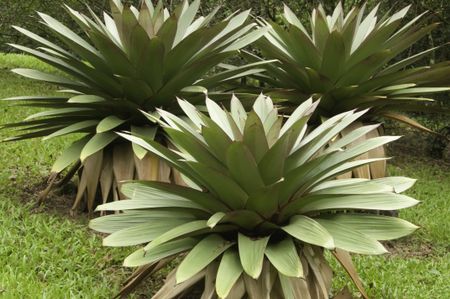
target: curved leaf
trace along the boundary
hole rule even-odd
[[[197,244],[188,254],[183,260],[178,267],[176,274],[176,279],[177,283],[181,283],[189,279],[207,266],[219,256],[234,243],[227,241],[218,235],[214,234],[206,237]]]
[[[145,251],[144,249],[140,249],[134,252],[130,255],[124,260],[124,266],[129,267],[136,267],[148,264],[159,261],[165,258],[188,250],[195,246],[198,242],[198,240],[191,238],[187,238],[165,243],[156,247],[149,251]]]
[[[238,280],[242,273],[243,269],[239,259],[239,255],[236,251],[232,249],[228,249],[223,255],[217,272],[216,283],[216,289],[217,295],[221,298],[226,298]]]
[[[318,222],[313,219],[303,215],[297,215],[292,217],[289,225],[282,227],[283,230],[292,236],[301,241],[312,244],[320,246],[328,249],[332,249],[335,247],[332,235],[322,226]]]
[[[252,278],[257,279],[260,275],[262,270],[264,258],[264,254],[267,244],[269,240],[269,237],[266,237],[258,239],[252,239],[240,233],[239,233],[238,237],[238,241],[239,255],[242,266],[245,272]]]
[[[333,236],[334,242],[337,248],[340,248],[350,252],[373,255],[379,254],[383,254],[388,252],[383,246],[383,245],[373,238],[358,231],[356,231],[352,228],[341,224],[337,221],[326,219],[316,219],[316,221],[326,229]]]
[[[81,161],[85,160],[87,157],[101,150],[110,144],[118,137],[115,133],[111,132],[107,132],[105,133],[99,133],[94,135],[86,144],[83,148],[81,152],[80,157]]]
[[[295,245],[291,238],[286,238],[281,241],[275,244],[269,244],[265,250],[265,254],[273,266],[282,274],[289,277],[299,277],[303,276],[303,270],[297,250]]]

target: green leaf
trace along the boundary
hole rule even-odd
[[[58,75],[50,74],[46,73],[36,70],[30,69],[18,68],[11,71],[15,73],[25,77],[41,81],[43,81],[71,88],[79,89],[80,88],[82,89],[87,87],[87,85],[85,85],[79,82],[74,81]]]
[[[189,234],[195,232],[205,229],[210,229],[207,225],[207,220],[197,220],[187,223],[183,224],[168,231],[152,241],[143,249],[146,251],[150,251],[160,245]]]
[[[207,98],[206,100],[206,104],[210,118],[220,127],[224,130],[231,139],[234,140],[237,138],[233,129],[233,124],[231,124],[227,115],[225,111],[221,109],[219,105],[213,101]]]
[[[297,27],[301,30],[307,35],[308,35],[307,31],[306,30],[299,19],[297,17],[292,11],[285,3],[284,5],[284,12],[283,16],[287,22]]]
[[[247,114],[242,104],[237,97],[233,95],[231,99],[230,108],[232,117],[235,122],[242,133],[244,132],[244,129],[247,117]]]
[[[196,219],[194,215],[188,211],[166,210],[158,210],[155,209],[151,210],[146,210],[142,211],[138,210],[126,211],[122,213],[104,216],[93,219],[88,223],[90,228],[99,232],[112,234],[117,231],[131,227],[136,225],[153,221],[157,222],[162,219],[163,221],[169,219],[182,219],[186,222]]]
[[[220,221],[220,223],[228,223],[235,224],[240,227],[246,229],[250,230],[254,229],[257,225],[262,224],[265,220],[257,213],[248,209],[244,209],[246,210],[238,210],[227,212],[227,213]]]
[[[254,161],[258,163],[267,152],[269,150],[269,146],[263,124],[256,112],[250,112],[247,117],[245,124],[243,136],[243,141],[252,154]]]
[[[118,247],[131,246],[149,242],[167,231],[188,221],[181,219],[173,218],[171,219],[160,219],[157,221],[152,221],[144,223],[139,224],[128,228],[122,229],[111,234],[103,239],[103,245],[106,246]]]
[[[239,255],[242,266],[244,270],[248,275],[254,279],[257,279],[260,275],[262,270],[264,258],[264,253],[268,242],[270,237],[266,237],[258,239],[252,239],[240,233],[239,233],[238,237],[238,241]]]
[[[226,211],[229,209],[210,194],[205,192],[201,192],[192,188],[190,188],[169,183],[152,181],[134,181],[126,183],[122,186],[121,192],[126,196],[134,200],[143,200],[147,199],[162,200],[173,200],[190,201],[200,207],[201,206],[214,212],[217,211]]]
[[[269,29],[265,27],[261,27],[256,29],[234,41],[235,42],[221,51],[226,52],[230,52],[234,51],[239,50],[254,42],[264,35],[268,30]]]
[[[266,249],[265,254],[273,266],[282,274],[286,276],[293,277],[303,277],[303,270],[297,250],[296,246],[291,238],[286,238],[281,241],[275,244],[269,244]]]
[[[334,82],[338,79],[343,70],[343,65],[346,61],[342,58],[345,57],[345,47],[343,38],[341,33],[335,30],[331,33],[326,41],[324,50],[322,63],[320,71],[331,80]]]
[[[347,214],[338,214],[325,218],[333,221],[336,223],[344,225],[350,229],[355,230],[371,237],[377,240],[390,240],[400,238],[410,234],[415,231],[418,227],[400,218],[379,215],[363,214],[354,214],[351,213]]]
[[[178,267],[176,274],[176,282],[181,283],[187,280],[199,272],[207,266],[219,256],[234,243],[227,241],[218,235],[214,234],[206,237],[197,244],[188,254],[183,260]]]
[[[74,57],[72,56],[74,55],[55,44],[37,35],[26,29],[22,28],[18,26],[12,26],[13,28],[23,34],[32,39],[45,46],[50,48],[63,55],[69,57]]]
[[[317,195],[318,194],[339,194],[343,195],[348,194],[348,195],[352,194],[359,195],[379,193],[389,192],[393,192],[394,188],[392,186],[385,184],[380,183],[382,182],[365,181],[360,182],[356,182],[351,184],[347,184],[339,186],[326,187],[324,188],[319,185],[315,189],[311,190],[311,194]]]
[[[401,193],[409,189],[414,185],[417,180],[405,177],[400,177],[393,176],[389,177],[379,178],[372,181],[382,184],[385,184],[393,187],[396,193]]]
[[[396,91],[395,91],[390,95],[414,95],[418,94],[420,95],[430,93],[434,93],[448,91],[450,90],[450,87],[418,87],[414,88],[409,88],[403,89]]]
[[[242,266],[240,262],[238,253],[232,249],[228,249],[223,255],[217,272],[216,283],[216,291],[219,298],[226,298],[237,281],[241,275],[243,271]]]
[[[396,113],[385,112],[381,114],[383,117],[392,119],[406,124],[414,128],[425,131],[425,132],[434,133],[433,131],[422,125],[413,119],[405,115]]]
[[[245,206],[247,210],[253,211],[260,215],[266,219],[270,219],[275,214],[279,211],[279,191],[281,184],[274,184],[274,185],[256,190],[250,194]]]
[[[142,248],[134,252],[130,255],[124,260],[124,266],[129,267],[136,267],[148,264],[159,261],[163,259],[180,253],[188,250],[195,246],[198,242],[198,240],[191,238],[187,238],[165,243],[156,247],[149,251],[146,251]]]
[[[80,157],[81,161],[85,160],[87,157],[101,150],[113,142],[118,137],[115,133],[111,132],[106,132],[104,133],[99,133],[94,135],[87,143],[83,148],[81,152]]]
[[[226,163],[226,154],[229,147],[232,143],[231,139],[229,137],[216,123],[212,121],[208,118],[204,117],[205,126],[202,126],[201,132],[212,153],[224,164]]]
[[[93,109],[89,108],[75,108],[69,107],[71,108],[64,108],[48,110],[40,112],[30,115],[24,119],[26,120],[30,120],[43,117],[55,116],[56,117],[87,117],[92,118],[91,115],[96,113]]]
[[[127,140],[142,147],[173,165],[182,168],[178,161],[182,159],[182,157],[175,153],[171,151],[166,147],[163,146],[157,142],[153,140],[148,139],[144,140],[143,138],[127,134],[121,133],[117,133],[118,135]]]
[[[282,227],[283,230],[292,236],[301,241],[311,244],[323,247],[328,249],[332,249],[335,247],[334,243],[333,238],[328,231],[315,220],[306,216],[300,215],[296,215],[291,218],[289,225]]]
[[[304,128],[308,119],[307,117],[303,117],[289,128],[281,137],[277,138],[275,143],[264,156],[260,162],[259,161],[258,167],[263,178],[265,183],[268,185],[276,182],[281,179],[284,175],[285,165],[286,159],[292,147],[296,142]]]
[[[66,148],[63,152],[57,159],[53,165],[52,168],[51,172],[59,173],[71,164],[80,159],[80,155],[82,150],[88,141],[90,140],[91,136],[86,136],[71,144],[68,148]]]
[[[212,228],[216,226],[226,215],[225,213],[221,212],[217,212],[208,219],[207,223],[208,227]]]
[[[320,9],[321,7],[317,8],[319,9],[314,9],[312,15],[311,22],[312,20],[312,32],[314,43],[322,54],[327,40],[329,38],[330,30],[327,23],[326,17],[322,10]]]
[[[227,149],[227,163],[228,169],[233,177],[245,191],[249,194],[264,188],[264,183],[259,172],[256,162],[254,158],[246,146],[241,142],[235,142]]]
[[[207,189],[221,199],[222,202],[228,206],[233,209],[238,209],[243,208],[248,197],[244,190],[233,180],[223,173],[216,170],[205,165],[193,162],[186,162],[201,178],[204,186],[206,184]]]
[[[193,22],[198,10],[200,5],[200,1],[198,0],[194,0],[189,6],[181,15],[178,20],[177,27],[177,31],[174,39],[173,46],[175,46],[183,39],[185,34],[192,22]]]
[[[158,128],[154,126],[150,127],[136,126],[131,125],[131,133],[132,135],[140,137],[140,138],[154,140]],[[135,143],[132,143],[132,147],[135,154],[138,158],[140,160],[142,160],[147,153],[147,150]]]
[[[201,141],[187,131],[182,131],[172,128],[167,127],[163,129],[170,137],[176,145],[179,148],[185,151],[197,161],[214,169],[222,172],[226,171],[224,165],[217,159],[206,145]]]
[[[104,102],[106,101],[105,98],[99,96],[93,95],[79,95],[72,97],[66,102],[71,103],[87,104]]]
[[[328,230],[333,237],[336,247],[343,249],[347,251],[356,253],[373,255],[386,253],[387,251],[382,244],[377,241],[373,238],[354,230],[354,229],[338,223],[337,221],[320,219],[315,219],[327,230]]]
[[[200,113],[194,105],[187,101],[179,98],[177,98],[177,100],[178,104],[185,114],[185,115],[189,117],[189,118],[195,126],[199,129],[204,125],[204,123],[200,114]],[[192,86],[190,87],[194,89],[199,88],[198,86]]]
[[[96,129],[97,133],[101,133],[109,131],[119,126],[127,121],[128,120],[121,119],[114,115],[111,115],[101,120],[98,124]]]
[[[47,140],[56,137],[72,133],[76,133],[85,131],[87,129],[95,126],[98,122],[97,120],[85,120],[87,121],[76,122],[71,125],[70,125],[51,134],[44,137],[43,140]]]
[[[329,147],[325,152],[330,152],[335,150],[346,146],[350,144],[356,140],[379,127],[379,123],[375,125],[370,125],[361,127],[353,130],[348,134],[347,134],[341,138],[332,143]]]
[[[313,102],[312,98],[310,98],[304,102],[297,107],[291,114],[282,127],[281,131],[280,132],[280,136],[284,135],[287,132],[297,123],[303,118],[306,116],[310,115],[315,109],[319,103],[320,101]]]
[[[160,198],[152,197],[145,198],[136,199],[115,201],[97,206],[96,211],[113,211],[130,210],[147,209],[170,208],[179,208],[192,209],[202,211],[207,211],[203,207],[196,204],[188,200],[178,199],[167,199],[161,200]]]
[[[397,210],[413,206],[419,203],[418,201],[410,197],[404,195],[388,193],[382,193],[378,194],[367,194],[363,196],[359,195],[324,195],[310,196],[312,197],[302,199],[303,205],[297,212],[304,213],[323,210],[346,209],[355,209],[378,210]]]

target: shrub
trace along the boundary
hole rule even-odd
[[[203,296],[238,299],[247,295],[250,299],[269,298],[328,298],[331,283],[332,273],[323,256],[323,249],[331,250],[363,291],[347,252],[366,254],[383,254],[387,250],[376,240],[389,240],[404,236],[415,230],[416,226],[398,218],[369,214],[370,210],[402,209],[417,204],[415,199],[399,194],[413,185],[414,180],[402,177],[388,177],[374,180],[362,179],[333,180],[338,175],[375,160],[371,159],[352,161],[355,157],[398,138],[394,136],[385,136],[369,139],[355,146],[350,144],[361,135],[377,128],[373,125],[363,127],[335,142],[333,137],[366,112],[344,112],[329,119],[309,132],[307,122],[319,103],[308,100],[301,104],[285,122],[269,98],[261,95],[256,101],[251,112],[247,113],[237,98],[231,100],[231,113],[221,108],[214,102],[206,99],[209,118],[186,101],[178,101],[190,122],[159,109],[160,124],[176,149],[167,149],[156,142],[131,135],[122,136],[150,151],[181,172],[189,187],[154,181],[136,181],[125,184],[121,190],[129,199],[105,204],[98,207],[100,211],[124,211],[122,213],[101,217],[91,221],[90,228],[110,235],[104,239],[104,246],[127,246],[149,243],[125,259],[124,265],[133,267],[151,264],[155,271],[170,260],[182,254],[183,260],[169,276],[154,298],[177,298],[182,294],[189,294],[193,286],[203,285]]]

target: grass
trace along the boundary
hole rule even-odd
[[[130,274],[130,270],[121,267],[121,261],[132,249],[105,248],[101,246],[101,238],[86,227],[87,220],[83,217],[69,218],[66,211],[62,212],[55,203],[50,203],[46,209],[35,209],[33,205],[36,195],[56,156],[71,142],[70,137],[49,141],[31,140],[0,144],[0,242],[0,298],[111,298],[118,290],[122,281]],[[402,212],[400,216],[422,227],[415,235],[387,245],[393,253],[383,256],[355,256],[355,262],[370,297],[378,299],[445,299],[449,297],[450,258],[449,247],[450,241],[448,211],[448,202],[450,191],[450,168],[433,162],[414,158],[401,157],[392,162],[389,169],[392,175],[403,175],[417,178],[419,183],[408,193],[422,201],[419,206]],[[51,94],[56,91],[48,85],[20,78],[6,70],[15,67],[34,67],[43,70],[50,70],[35,60],[23,55],[0,55],[0,98],[20,95]],[[23,119],[37,109],[10,107],[0,102],[0,124]],[[337,276],[334,285],[336,291],[348,283],[348,279],[340,268],[332,261]],[[69,196],[61,194],[56,202],[64,207],[71,200]],[[153,282],[149,280],[146,288],[141,289],[138,293],[149,294]],[[0,131],[0,137],[7,137],[11,132]]]
[[[82,217],[71,219],[66,214],[51,208],[44,211],[33,209],[33,205],[39,185],[48,173],[55,158],[71,142],[70,137],[44,142],[38,139],[9,143],[0,143],[1,162],[0,177],[0,262],[0,298],[111,298],[119,290],[121,282],[130,274],[132,270],[121,268],[121,261],[131,250],[118,250],[102,247],[101,237],[93,234],[87,227],[87,220]],[[0,98],[22,95],[51,94],[56,91],[48,85],[20,78],[6,70],[15,67],[36,67],[42,70],[49,70],[35,60],[21,55],[0,55]],[[0,123],[6,123],[22,119],[38,109],[10,107],[0,102]],[[1,131],[2,140],[9,132]]]
[[[438,164],[434,161],[422,159],[415,157],[401,157],[394,159],[389,167],[389,175],[398,175],[412,177],[418,180],[415,186],[406,193],[422,202],[417,206],[400,212],[400,217],[420,226],[419,230],[412,235],[386,245],[392,254],[380,256],[355,256],[355,264],[360,274],[368,293],[371,298],[400,298],[404,299],[413,298],[424,298],[441,299],[449,298],[450,292],[450,286],[448,282],[450,275],[450,229],[448,212],[449,208],[450,180],[450,167]],[[346,277],[342,270],[338,270],[339,279],[334,283],[337,289],[344,286]]]

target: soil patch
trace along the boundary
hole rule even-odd
[[[414,258],[426,258],[431,257],[435,255],[434,247],[433,247],[432,243],[420,241],[415,239],[414,240],[400,241],[392,241],[384,242],[383,244],[389,252],[391,257]]]

